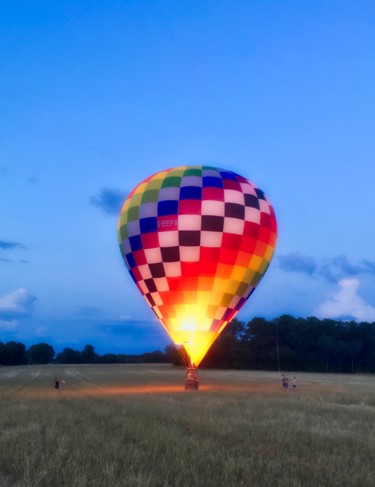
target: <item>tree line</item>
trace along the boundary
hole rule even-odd
[[[321,320],[315,317],[297,318],[287,315],[270,320],[257,317],[246,323],[235,319],[226,327],[208,352],[200,367],[210,368],[236,368],[241,369],[355,373],[353,372],[371,373],[375,372],[375,323],[357,323],[353,321],[346,322],[328,319]],[[102,355],[97,354],[92,345],[87,345],[80,351],[65,347],[62,352],[56,354],[52,346],[45,343],[36,344],[27,349],[25,345],[19,342],[10,341],[6,343],[0,342],[0,365],[42,364],[55,363],[65,364],[154,363],[167,363],[182,364],[182,360],[176,347],[170,345],[163,351],[157,351],[135,355],[109,353]]]
[[[159,351],[149,352],[138,355],[112,354],[112,353],[101,355],[95,352],[95,348],[91,345],[85,345],[81,351],[70,348],[64,348],[62,352],[56,354],[54,348],[50,345],[46,343],[41,343],[30,346],[28,350],[22,342],[10,341],[6,343],[0,342],[0,365],[51,364],[49,363],[64,364],[88,364],[131,363],[169,363],[166,353]]]
[[[246,323],[234,319],[230,325],[226,327],[208,352],[202,364],[207,367],[219,367],[262,370],[272,370],[351,373],[357,372],[368,373],[375,372],[375,323],[347,321],[340,321],[329,319],[319,319],[315,317],[297,318],[288,315],[284,315],[272,320],[257,317]]]

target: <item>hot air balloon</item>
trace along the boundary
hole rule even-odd
[[[182,166],[158,172],[146,179],[133,189],[122,207],[118,222],[118,236],[122,256],[132,278],[148,304],[184,357],[189,372],[197,382],[196,369],[215,340],[247,301],[267,269],[273,256],[277,237],[277,225],[274,210],[263,191],[243,177],[231,171],[209,166]]]

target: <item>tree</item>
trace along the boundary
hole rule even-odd
[[[161,351],[155,350],[157,351],[143,353],[138,357],[138,361],[141,363],[168,363],[168,360],[166,354]]]
[[[235,317],[224,329],[209,350],[202,363],[203,365],[208,367],[217,366],[228,368],[240,368],[244,366],[244,349],[242,341],[242,337],[244,333],[244,324],[237,319]]]
[[[68,347],[63,349],[63,351],[58,354],[57,353],[56,360],[54,360],[58,363],[65,364],[78,364],[82,363],[82,357],[81,352],[75,350]]]
[[[375,323],[362,322],[358,326],[358,336],[362,341],[362,349],[360,357],[360,368],[362,372],[375,372]]]
[[[317,349],[319,361],[324,364],[323,369],[328,372],[330,369],[330,362],[333,358],[335,350],[335,343],[334,339],[330,336],[323,333],[319,338],[317,344],[318,345]]]
[[[111,353],[107,353],[109,354],[106,354],[99,356],[99,363],[104,364],[111,364],[118,363],[118,355]]]
[[[25,345],[20,342],[10,341],[5,344],[4,355],[5,361],[4,365],[23,365],[27,363],[27,358],[26,349]]]
[[[40,344],[32,345],[29,349],[27,353],[28,357],[29,364],[47,364],[51,362],[55,354],[55,352],[52,346],[48,344],[44,343],[38,343]]]
[[[348,342],[348,351],[350,359],[351,371],[352,374],[353,372],[354,374],[355,364],[359,358],[363,347],[363,343],[361,339],[355,339]]]
[[[84,348],[81,353],[82,359],[82,363],[90,364],[97,363],[99,358],[98,354],[95,353],[95,348],[91,345],[87,344]]]
[[[165,353],[168,362],[174,364],[172,365],[180,366],[184,364],[183,361],[182,357],[177,348],[175,345],[168,345],[165,349]]]
[[[275,323],[269,322],[263,318],[256,317],[246,324],[243,339],[245,343],[246,368],[273,370],[277,369],[277,354],[276,331]]]
[[[5,365],[6,360],[5,345],[3,342],[0,342],[0,365]]]

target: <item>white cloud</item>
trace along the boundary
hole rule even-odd
[[[0,319],[4,319],[8,321],[12,319],[28,315],[31,313],[36,297],[30,294],[28,290],[23,288],[19,289],[0,298]]]
[[[17,325],[18,324],[17,320],[0,320],[0,330],[3,330],[8,331],[14,329]]]
[[[345,278],[338,281],[339,290],[320,306],[317,314],[322,318],[349,318],[360,321],[375,322],[375,308],[363,300],[357,293],[360,283],[359,279],[355,278]]]

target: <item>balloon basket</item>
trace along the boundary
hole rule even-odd
[[[198,390],[199,388],[199,379],[196,367],[187,367],[186,371],[185,382],[185,390]]]

